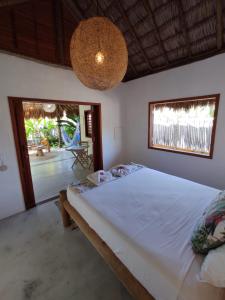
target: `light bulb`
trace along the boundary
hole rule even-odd
[[[98,51],[100,52],[97,52],[95,56],[95,60],[97,64],[103,64],[104,60],[104,56],[102,52]]]

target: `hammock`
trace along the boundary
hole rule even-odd
[[[64,142],[67,147],[75,146],[79,144],[81,139],[80,136],[80,126],[78,122],[76,128],[76,129],[72,138],[72,139],[68,136],[63,127],[62,125],[61,128],[62,138]]]

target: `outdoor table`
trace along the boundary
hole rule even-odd
[[[80,163],[80,165],[84,168],[86,168],[85,165],[88,165],[89,160],[88,159],[87,150],[87,146],[77,145],[78,146],[73,146],[66,148],[66,150],[71,152],[75,158],[73,163],[72,165],[72,169],[74,165]]]

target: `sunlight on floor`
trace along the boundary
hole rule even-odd
[[[80,165],[76,165],[72,168],[74,158],[72,154],[64,149],[55,149],[48,153],[47,151],[44,152],[44,156],[36,156],[36,151],[29,151],[30,160],[32,177],[36,204],[50,198],[57,196],[60,190],[65,189],[71,183],[78,182],[83,179],[94,170],[90,169],[83,169]]]

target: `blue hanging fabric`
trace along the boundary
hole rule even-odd
[[[68,136],[63,127],[62,125],[61,128],[62,138],[64,142],[67,147],[75,146],[79,144],[81,139],[80,132],[80,125],[78,121],[76,128],[76,129],[72,138],[72,139]]]

